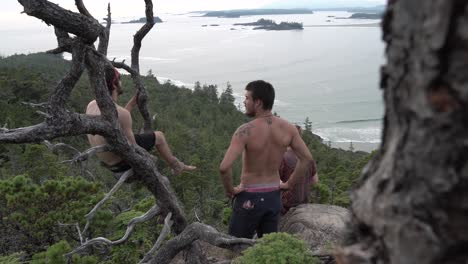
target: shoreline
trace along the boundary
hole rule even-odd
[[[375,23],[371,23],[359,24],[349,24],[331,25],[333,24],[327,25],[303,25],[304,29],[306,27],[378,27],[382,24],[379,22]]]
[[[376,150],[380,147],[380,143],[373,143],[357,142],[353,142],[354,152],[358,151],[362,151],[370,153],[375,150]],[[337,148],[345,150],[349,150],[351,142],[331,142],[331,147],[333,148]]]

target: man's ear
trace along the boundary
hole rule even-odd
[[[259,99],[255,100],[254,101],[254,106],[257,107],[262,108],[263,106],[263,102]]]
[[[118,84],[119,83],[113,82],[112,86],[112,90],[118,90]]]

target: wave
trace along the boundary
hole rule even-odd
[[[184,82],[180,80],[176,80],[169,78],[165,77],[157,76],[156,79],[162,83],[170,82],[172,84],[179,87],[184,87],[193,90],[195,85]]]
[[[335,122],[337,124],[343,124],[358,123],[373,122],[380,121],[384,120],[381,118],[374,118],[370,119],[364,119],[350,120],[346,120]]]
[[[176,62],[179,60],[176,58],[168,58],[152,57],[141,57],[142,60],[152,61],[163,62]]]
[[[326,141],[337,142],[347,142],[370,143],[381,143],[381,127],[352,128],[340,127],[329,127],[327,128],[322,128],[314,129],[313,132],[321,137]]]

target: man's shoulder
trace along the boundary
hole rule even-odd
[[[295,126],[288,121],[284,119],[279,117],[275,117],[276,121],[281,129],[289,130],[293,130],[296,129]]]
[[[244,136],[250,136],[252,130],[255,126],[253,120],[252,121],[245,123],[239,126],[235,132],[234,135],[235,136],[243,137]]]
[[[86,113],[88,113],[88,112],[93,110],[98,107],[97,106],[96,100],[93,100],[89,102],[86,108]]]
[[[92,106],[96,105],[96,100],[93,100],[88,103],[87,108],[91,107]]]
[[[116,110],[117,110],[119,114],[130,115],[130,112],[125,108],[117,104],[115,104],[116,106]]]

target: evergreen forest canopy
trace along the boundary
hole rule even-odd
[[[15,145],[0,144],[0,254],[12,261],[34,259],[33,263],[41,263],[46,258],[60,257],[78,244],[79,240],[74,224],[84,225],[84,217],[115,183],[114,177],[93,158],[82,164],[66,163],[74,153],[67,151],[51,151],[44,143]],[[152,114],[157,113],[154,127],[164,132],[176,156],[198,167],[196,172],[186,173],[169,179],[187,214],[189,222],[200,221],[226,231],[230,210],[218,174],[218,167],[235,129],[248,120],[235,106],[232,88],[229,84],[218,95],[218,86],[196,83],[194,90],[178,87],[168,82],[161,85],[150,71],[142,80],[149,93],[148,108]],[[54,86],[68,71],[70,62],[57,55],[32,54],[28,55],[16,55],[0,59],[0,123],[6,127],[23,127],[39,123],[42,119],[40,103],[46,102]],[[307,117],[304,139],[317,162],[320,182],[312,191],[313,202],[347,207],[350,203],[348,192],[371,156],[367,153],[333,149],[311,132],[312,126]],[[147,211],[154,203],[154,197],[140,184],[123,186],[97,214],[90,231],[94,237],[100,236],[116,239],[122,237],[129,220]],[[137,263],[151,247],[153,239],[161,232],[162,222],[152,220],[139,227],[127,243],[112,248],[107,256],[102,252],[94,252],[91,257],[73,257],[79,263]],[[83,75],[74,90],[67,107],[75,112],[83,112],[88,102],[94,98],[87,75]],[[83,151],[89,147],[85,135],[58,139],[54,143],[63,142]],[[125,93],[119,98],[124,105],[133,94],[133,84],[130,76],[123,75],[122,82]],[[140,114],[134,111],[134,128],[143,127],[143,121]],[[234,167],[235,183],[239,183],[240,161]],[[158,165],[164,175],[171,175],[164,163],[158,161]]]

